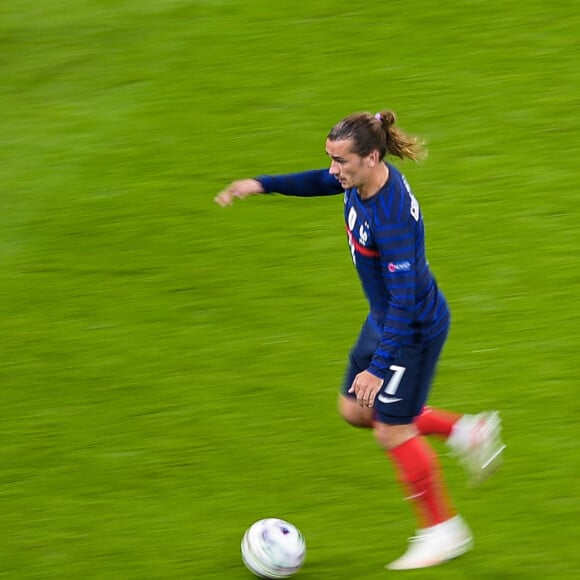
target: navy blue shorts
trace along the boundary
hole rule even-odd
[[[403,346],[390,366],[381,389],[377,395],[374,405],[375,420],[388,424],[410,424],[422,410],[426,402],[436,369],[437,364],[447,336],[447,330],[427,342]],[[382,334],[377,323],[370,316],[365,322],[356,343],[349,354],[349,361],[341,392],[348,397],[357,398],[348,392],[357,374],[368,369]]]

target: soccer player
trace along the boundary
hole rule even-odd
[[[497,412],[486,412],[476,415],[461,415],[425,406],[437,364],[448,333],[449,323],[448,305],[432,273],[425,254],[423,217],[419,204],[403,174],[384,158],[388,155],[416,160],[425,155],[424,142],[398,129],[394,112],[386,110],[376,114],[355,113],[338,122],[326,138],[326,152],[330,160],[330,168],[283,175],[271,175],[235,181],[215,197],[215,201],[223,207],[252,194],[271,193],[305,197],[344,194],[344,214],[347,239],[351,255],[369,305],[369,314],[351,351],[339,401],[340,414],[352,426],[373,428],[376,438],[395,467],[408,499],[414,504],[419,521],[418,530],[404,554],[386,567],[396,570],[430,567],[461,555],[472,547],[472,532],[451,503],[440,472],[436,455],[424,435],[443,436],[451,450],[460,457],[475,483],[485,479],[499,464],[504,447],[500,438],[500,420]]]

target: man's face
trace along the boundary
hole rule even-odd
[[[330,173],[335,176],[345,190],[350,188],[359,187],[365,183],[368,178],[369,170],[368,159],[361,157],[351,151],[352,139],[334,141],[326,140],[326,153],[331,158]]]

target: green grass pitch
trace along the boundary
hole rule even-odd
[[[310,551],[300,579],[373,580],[391,575],[382,566],[401,554],[414,523],[387,462],[368,433],[349,428],[337,417],[335,400],[347,353],[367,309],[344,240],[341,199],[252,198],[225,210],[212,203],[213,195],[235,178],[325,166],[324,137],[335,122],[352,111],[394,108],[404,129],[427,138],[431,157],[421,165],[402,164],[426,215],[429,261],[452,306],[453,324],[430,403],[468,412],[497,407],[505,422],[506,461],[500,472],[479,490],[468,489],[457,463],[441,456],[456,503],[476,533],[476,548],[468,555],[433,571],[405,573],[405,578],[464,579],[567,579],[578,574],[578,372],[580,357],[578,173],[580,16],[573,2],[456,0],[411,2],[215,0],[4,0],[0,6],[0,578],[249,580],[238,553],[243,529],[261,517],[286,517],[303,531]]]

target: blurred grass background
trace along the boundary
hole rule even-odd
[[[367,311],[344,239],[340,199],[253,198],[226,210],[213,205],[213,195],[235,178],[325,166],[324,137],[335,122],[352,111],[394,108],[402,128],[427,138],[431,156],[423,165],[401,164],[425,212],[430,262],[452,306],[454,325],[431,398],[432,404],[469,412],[498,407],[505,421],[506,465],[482,490],[468,490],[458,465],[442,457],[455,500],[477,535],[474,552],[439,569],[405,574],[410,578],[575,578],[580,564],[573,540],[579,520],[577,419],[578,413],[579,311],[578,234],[579,14],[573,2],[453,1],[370,3],[358,1],[168,0],[5,0],[0,6],[0,316],[2,332],[0,427],[0,578],[249,578],[239,559],[239,539],[252,520],[270,516],[286,517],[304,531],[310,549],[303,579],[376,579],[388,574],[382,565],[400,554],[414,525],[388,465],[369,434],[343,426],[334,408],[348,349]]]

